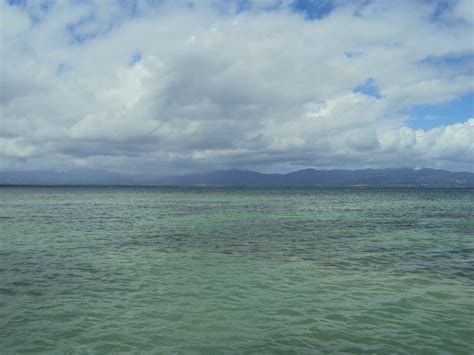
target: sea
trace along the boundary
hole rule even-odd
[[[0,353],[79,353],[268,354],[387,353],[474,354],[474,189],[412,188],[279,188],[65,187],[0,187]]]

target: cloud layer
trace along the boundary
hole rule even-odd
[[[265,171],[284,171],[302,167],[334,168],[393,167],[437,167],[458,170],[473,170],[474,136],[474,119],[466,117],[464,122],[436,127],[426,131],[410,129],[409,109],[418,105],[434,105],[449,102],[474,90],[473,75],[474,41],[472,1],[464,0],[439,3],[435,1],[325,1],[331,10],[311,18],[291,1],[108,1],[27,1],[20,4],[1,1],[0,169],[75,168],[79,167],[100,168],[132,173],[165,174],[233,167],[250,168]],[[321,0],[311,8],[317,13]]]

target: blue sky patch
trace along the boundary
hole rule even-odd
[[[142,54],[141,52],[137,52],[133,54],[130,60],[129,65],[132,66],[140,62],[142,58]]]
[[[292,5],[293,11],[302,13],[309,19],[313,20],[322,18],[326,16],[333,10],[335,6],[331,0],[295,0]]]
[[[374,97],[378,99],[382,98],[382,96],[379,91],[378,87],[377,87],[373,78],[369,78],[366,82],[360,85],[353,89],[354,94],[355,93],[361,93],[368,96]]]
[[[8,0],[8,3],[11,7],[12,5],[15,6],[25,6],[27,1],[25,0]]]
[[[66,26],[66,30],[70,33],[72,40],[73,44],[81,44],[89,40],[96,38],[99,33],[92,31],[87,32],[85,31],[80,31],[80,27],[86,24],[95,22],[96,18],[95,14],[91,12],[91,13],[86,16],[82,17],[79,21],[70,24]]]
[[[421,64],[437,66],[462,66],[460,65],[468,66],[472,70],[474,67],[474,54],[469,53],[467,54],[451,55],[447,56],[429,57],[419,62]]]
[[[456,123],[464,122],[468,119],[474,117],[474,91],[469,93],[447,103],[438,105],[419,105],[414,107],[406,112],[405,113],[414,118],[408,125],[413,129],[422,129],[427,130],[442,125],[448,125]]]

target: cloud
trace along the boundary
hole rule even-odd
[[[7,157],[18,158],[22,158],[30,156],[34,152],[34,148],[31,146],[25,145],[21,138],[16,138],[12,139],[6,138],[0,138],[0,151]]]
[[[421,1],[333,2],[329,13],[312,20],[291,1],[117,1],[25,1],[23,6],[0,1],[1,64],[0,69],[0,157],[2,168],[65,168],[78,166],[160,174],[228,167],[243,167],[270,171],[312,166],[319,168],[385,166],[441,167],[458,170],[472,170],[472,119],[426,131],[414,131],[408,127],[411,118],[403,113],[416,105],[445,103],[473,90],[472,70],[466,70],[466,61],[454,62],[448,58],[472,58],[474,53],[472,12],[466,11],[470,1],[457,1],[440,12],[438,3]]]

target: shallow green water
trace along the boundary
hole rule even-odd
[[[0,352],[87,352],[148,351],[161,353],[222,352],[275,353],[360,352],[469,353],[474,352],[474,190],[383,189],[373,190],[345,189],[276,189],[70,188],[0,188]]]

